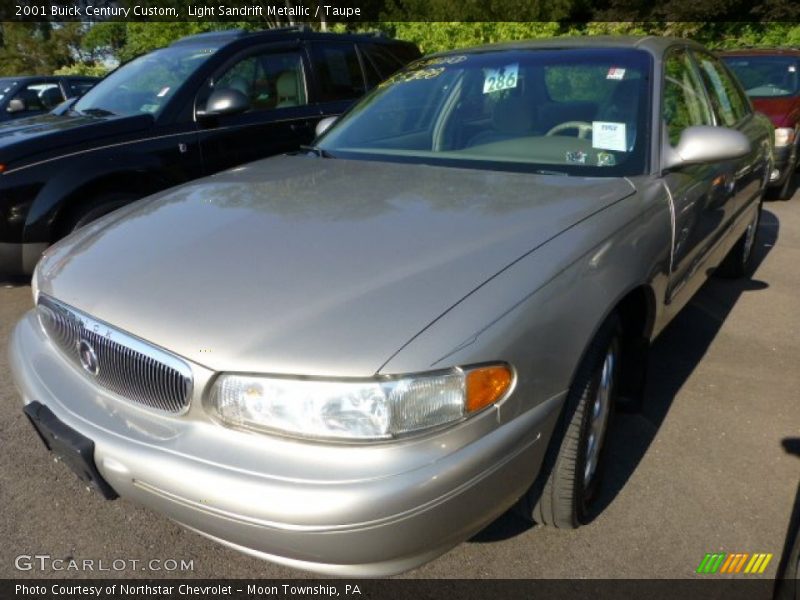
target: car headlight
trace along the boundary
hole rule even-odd
[[[210,397],[210,410],[224,423],[231,426],[310,438],[354,440],[383,440],[456,422],[501,400],[511,388],[514,374],[507,365],[493,365],[396,378],[344,381],[224,374],[215,381]]]
[[[795,130],[792,128],[775,128],[775,146],[780,147],[787,146],[793,143],[795,139]]]

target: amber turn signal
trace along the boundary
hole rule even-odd
[[[490,366],[476,368],[468,371],[466,379],[466,408],[468,413],[475,412],[500,400],[510,388],[513,378],[512,370],[506,366]]]

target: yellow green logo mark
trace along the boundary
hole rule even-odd
[[[773,553],[706,553],[696,571],[699,574],[715,574],[719,573],[736,574],[740,573],[747,574],[760,574],[764,572],[773,557]]]

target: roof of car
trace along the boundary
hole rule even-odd
[[[236,29],[213,31],[185,37],[173,42],[172,46],[205,43],[215,43],[223,45],[244,39],[262,39],[266,40],[283,37],[290,35],[294,38],[307,39],[325,39],[370,41],[379,43],[404,44],[411,44],[406,42],[387,37],[380,32],[355,34],[347,33],[319,32],[302,25],[296,26],[266,29],[255,31]]]
[[[793,56],[800,56],[800,48],[746,48],[740,49],[723,51],[718,53],[721,56],[753,56],[757,55],[770,56],[780,56],[784,55]]]
[[[697,48],[703,48],[700,44],[687,39],[661,36],[564,36],[557,37],[497,43],[438,53],[435,55],[445,55],[472,52],[504,50],[548,49],[567,48],[590,48],[594,47],[615,48],[640,48],[657,55],[662,53],[669,47],[677,44],[693,46]]]

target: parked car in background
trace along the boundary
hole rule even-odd
[[[292,150],[313,140],[315,125],[323,117],[342,113],[364,92],[420,54],[414,45],[376,35],[348,35],[316,33],[298,27],[257,32],[227,31],[192,36],[138,58],[117,69],[79,99],[48,114],[0,130],[0,274],[31,273],[44,247],[100,216],[134,200],[179,183],[263,157]]]
[[[292,566],[342,576],[391,574],[422,564],[471,536],[516,503],[521,513],[542,524],[571,529],[591,519],[600,487],[608,425],[618,398],[633,408],[641,398],[648,346],[716,269],[737,276],[749,274],[771,158],[771,125],[750,104],[719,60],[697,44],[676,38],[580,38],[497,45],[430,56],[390,78],[343,116],[309,151],[255,162],[154,195],[88,225],[47,250],[32,280],[35,307],[13,331],[9,361],[28,416],[50,448],[107,497],[126,496],[233,548]]]
[[[38,115],[48,112],[67,99],[81,96],[94,86],[101,78],[84,76],[22,76],[18,77],[0,77],[0,122]]]
[[[726,52],[721,55],[725,62],[737,76],[756,109],[769,117],[775,128],[775,159],[774,170],[770,178],[772,196],[786,200],[791,198],[795,190],[794,175],[797,170],[800,144],[800,49],[750,49]]]

